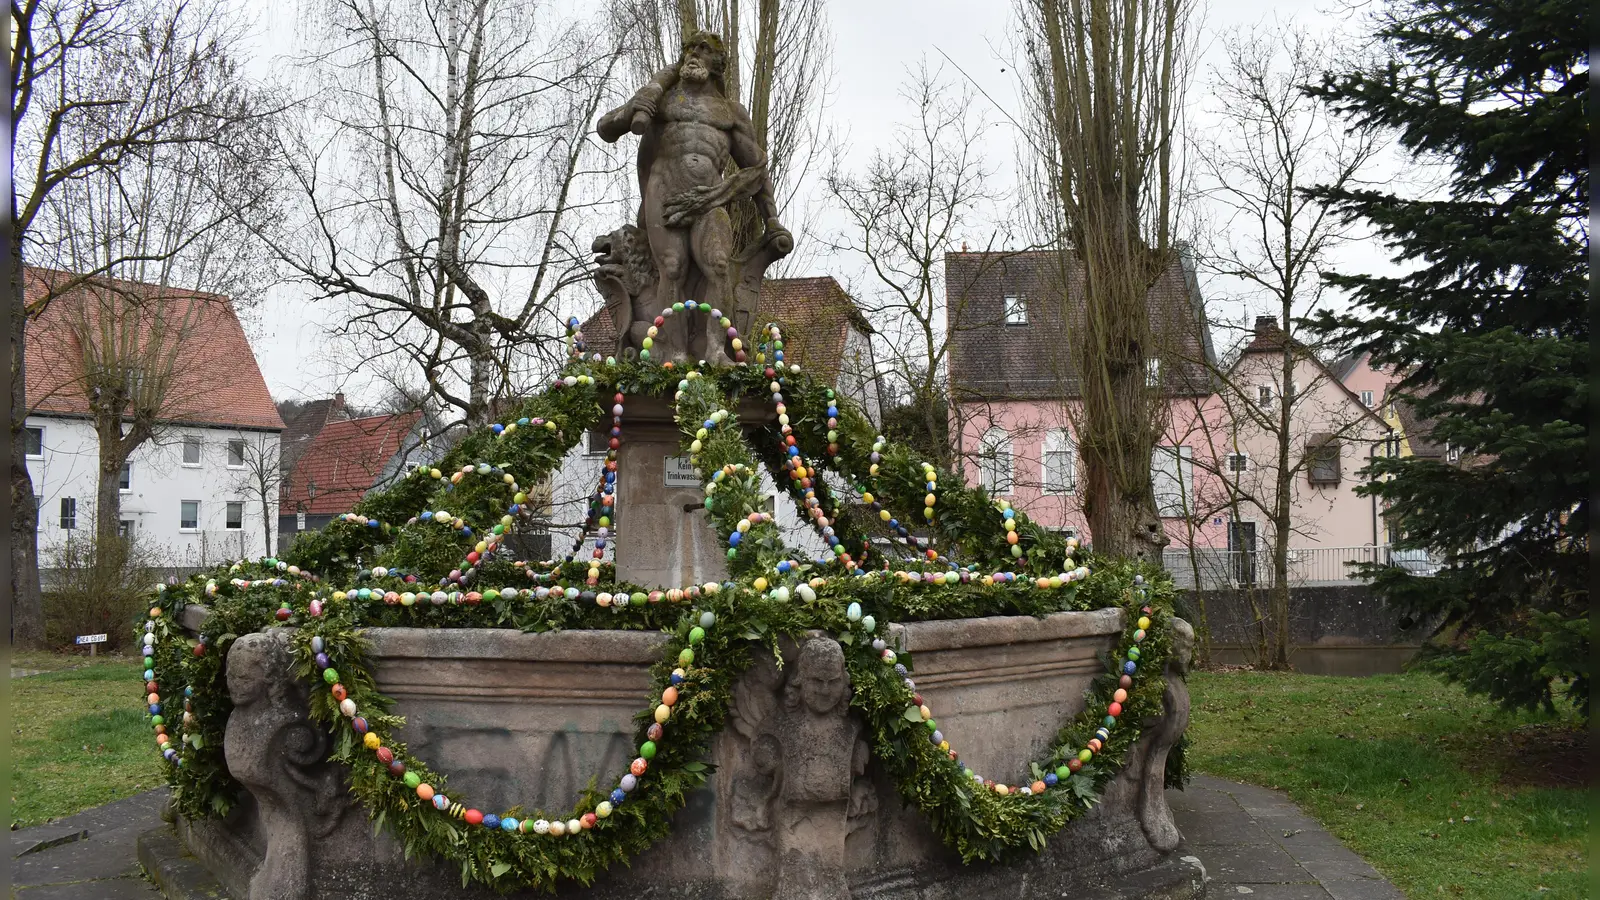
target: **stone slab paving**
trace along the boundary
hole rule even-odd
[[[1290,802],[1280,792],[1209,776],[1195,776],[1184,791],[1167,794],[1176,822],[1191,852],[1202,861],[1208,876],[1207,900],[1382,900],[1404,900],[1404,895],[1378,872]]]
[[[16,900],[157,900],[162,896],[144,876],[135,855],[139,834],[164,824],[159,816],[167,800],[167,789],[158,789],[101,806],[43,825],[11,832],[10,867],[10,897]]]
[[[1299,810],[1279,792],[1208,776],[1195,776],[1186,790],[1168,795],[1188,853],[1198,857],[1208,871],[1207,900],[1404,900],[1404,896],[1375,870]],[[186,900],[223,897],[214,882],[182,848],[159,815],[168,795],[163,788],[99,807],[44,825],[12,832],[11,868],[13,900]],[[151,872],[162,885],[158,889],[143,872]]]

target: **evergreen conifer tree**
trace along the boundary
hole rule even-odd
[[[1378,189],[1312,191],[1346,216],[1369,223],[1405,269],[1399,275],[1341,274],[1328,279],[1355,301],[1351,314],[1318,318],[1319,329],[1405,375],[1396,390],[1422,419],[1434,420],[1431,439],[1461,452],[1459,462],[1411,457],[1374,461],[1365,491],[1385,501],[1399,545],[1440,551],[1448,562],[1434,577],[1422,577],[1394,568],[1375,569],[1375,588],[1386,600],[1414,614],[1444,618],[1423,659],[1447,676],[1512,708],[1550,707],[1564,697],[1587,716],[1589,691],[1588,498],[1589,325],[1588,320],[1588,91],[1589,5],[1580,0],[1391,0],[1379,15],[1379,59],[1326,77],[1312,90],[1357,127],[1387,130],[1419,161],[1445,165],[1450,181],[1440,192],[1407,194]]]

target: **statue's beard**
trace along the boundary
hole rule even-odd
[[[691,56],[685,60],[680,69],[680,76],[686,80],[701,85],[710,79],[710,72],[706,65],[698,58]]]

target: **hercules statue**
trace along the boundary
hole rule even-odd
[[[594,239],[594,252],[601,254],[596,279],[620,335],[618,351],[640,347],[649,324],[664,307],[705,303],[727,315],[748,341],[761,280],[767,267],[793,249],[792,237],[779,222],[765,151],[758,143],[750,115],[739,102],[726,96],[723,80],[725,56],[721,37],[701,30],[685,40],[679,62],[659,72],[627,102],[601,117],[596,131],[603,140],[613,143],[630,131],[641,136],[637,165],[642,198],[637,224]],[[714,318],[699,312],[670,318],[655,339],[651,357],[682,360],[692,358],[728,364],[727,334]],[[743,252],[736,255],[728,205],[745,198],[752,199],[765,224],[763,236]]]

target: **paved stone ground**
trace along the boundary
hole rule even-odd
[[[1276,791],[1207,776],[1195,776],[1188,789],[1168,796],[1191,853],[1202,861],[1209,877],[1207,900],[1405,900],[1401,892]],[[214,883],[168,834],[153,834],[144,841],[145,862],[166,890],[159,890],[142,874],[136,848],[141,834],[166,829],[159,815],[167,795],[164,788],[99,807],[50,824],[12,832],[12,900],[158,900],[164,895],[171,900],[221,896]]]
[[[99,806],[48,824],[11,832],[11,897],[17,900],[160,900],[161,894],[143,877],[136,856],[136,841],[142,832],[161,826],[160,812],[168,796],[165,788]]]
[[[1185,791],[1168,793],[1177,824],[1191,850],[1204,864],[1208,878],[1207,900],[1396,900],[1405,896],[1373,868],[1290,802],[1279,792],[1208,776],[1195,776]]]

